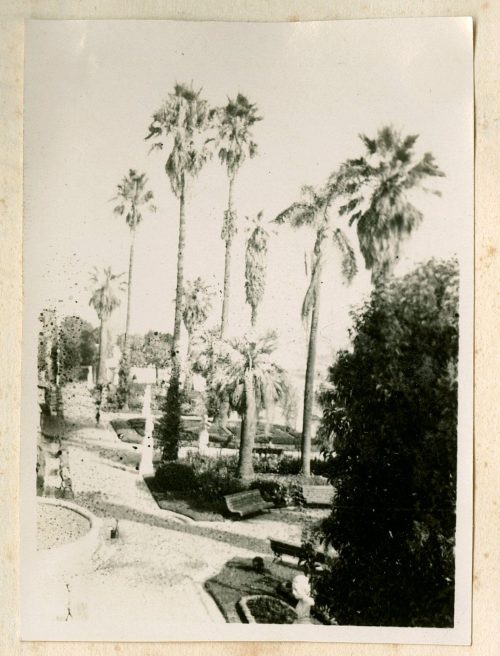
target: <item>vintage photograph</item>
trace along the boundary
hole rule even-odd
[[[21,550],[22,636],[24,640],[291,640],[458,644],[470,643],[472,542],[473,86],[471,18],[449,18],[290,23],[243,23],[155,21],[28,21],[26,27],[24,112],[24,274]]]

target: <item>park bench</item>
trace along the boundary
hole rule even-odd
[[[255,489],[224,496],[228,511],[242,518],[251,515],[266,511],[274,506],[274,504],[263,500],[259,490]]]
[[[302,545],[283,541],[281,541],[270,538],[270,544],[274,557],[274,561],[278,561],[285,555],[297,558],[300,564],[305,558],[306,553]],[[325,560],[325,555],[322,551],[315,552],[315,561],[322,564]]]
[[[302,485],[302,492],[306,505],[311,506],[330,506],[332,503],[334,492],[332,485]]]

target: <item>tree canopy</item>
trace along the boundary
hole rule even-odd
[[[336,490],[332,513],[323,525],[324,538],[339,554],[318,582],[318,595],[341,624],[410,626],[452,626],[454,603],[454,551],[456,484],[458,318],[458,266],[456,261],[442,262],[432,260],[400,279],[392,278],[376,287],[369,300],[354,315],[352,350],[340,352],[329,372],[329,386],[321,396],[324,412],[321,430],[333,438],[333,451],[329,454],[330,480]]]

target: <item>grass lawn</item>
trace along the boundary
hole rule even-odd
[[[178,492],[161,491],[155,485],[153,477],[144,479],[157,503],[160,508],[185,515],[196,521],[221,521],[227,518],[224,514],[224,503],[204,501],[199,498],[190,497],[186,495],[182,495]]]
[[[238,611],[237,604],[241,597],[251,595],[269,595],[281,598],[277,592],[278,585],[291,581],[300,571],[296,566],[280,563],[275,563],[269,558],[264,559],[265,568],[263,572],[256,571],[250,558],[234,558],[225,564],[222,570],[215,576],[205,582],[205,589],[211,594],[228,623],[239,623],[243,621]]]

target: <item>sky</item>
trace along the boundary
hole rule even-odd
[[[425,216],[422,225],[403,246],[397,272],[404,273],[430,257],[447,258],[455,254],[470,267],[472,258],[472,71],[464,21],[403,19],[391,21],[355,21],[279,24],[186,23],[163,21],[32,21],[27,24],[25,107],[25,165],[24,284],[28,323],[42,308],[54,305],[60,316],[75,314],[97,325],[96,313],[89,305],[89,273],[92,267],[110,266],[118,274],[128,268],[129,232],[122,217],[113,215],[115,188],[131,167],[147,174],[158,211],[146,216],[137,233],[132,301],[131,332],[173,331],[178,223],[178,204],[164,171],[165,155],[150,151],[145,138],[151,118],[177,82],[193,83],[212,106],[219,106],[241,91],[256,105],[263,120],[253,128],[259,156],[245,162],[235,182],[235,204],[240,223],[233,258],[230,322],[233,335],[249,328],[250,310],[244,299],[244,258],[245,218],[262,211],[267,222],[299,197],[302,184],[320,185],[343,160],[363,154],[359,133],[374,136],[380,127],[391,124],[405,134],[418,134],[417,154],[430,150],[446,175],[435,184],[443,197],[420,193],[413,200]],[[312,234],[272,225],[266,291],[261,308],[258,330],[276,329],[279,337],[278,361],[291,370],[305,367],[306,334],[300,320],[300,310],[307,283],[303,255],[312,247]],[[210,323],[215,324],[221,315],[224,249],[220,234],[229,180],[215,155],[191,186],[187,210],[186,280],[201,276],[217,291]],[[349,345],[350,311],[370,292],[370,278],[357,248],[355,230],[345,227],[358,255],[359,273],[349,288],[344,285],[334,257],[325,268],[318,346],[321,363],[330,361],[335,350]],[[109,323],[114,332],[124,332],[126,298]]]

